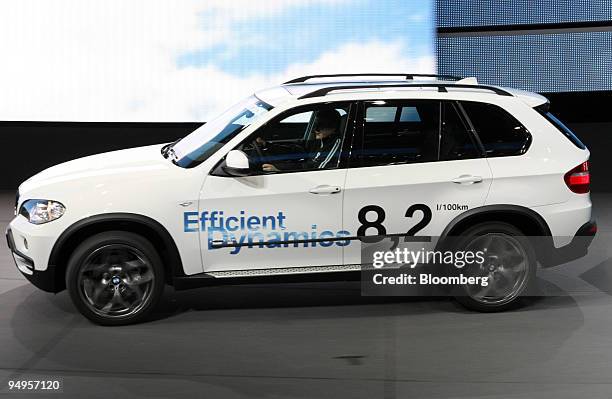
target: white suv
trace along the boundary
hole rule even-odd
[[[363,236],[436,236],[436,246],[451,236],[462,236],[464,245],[486,236],[491,250],[481,266],[491,274],[512,272],[514,278],[493,280],[488,290],[467,293],[457,299],[470,308],[489,312],[514,307],[533,278],[538,264],[549,266],[584,255],[597,228],[591,217],[588,162],[589,152],[574,134],[548,111],[548,99],[535,93],[478,84],[474,78],[463,79],[437,75],[347,74],[303,77],[254,94],[175,143],[123,150],[86,157],[54,166],[28,179],[18,189],[15,218],[7,229],[7,239],[18,269],[36,286],[51,293],[67,288],[76,307],[92,321],[109,326],[141,321],[153,311],[166,283],[178,290],[214,284],[279,281],[315,281],[359,278]],[[543,237],[536,246],[525,238],[529,236]]]

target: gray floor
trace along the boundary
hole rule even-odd
[[[541,298],[522,310],[498,314],[469,313],[447,300],[360,298],[360,286],[354,283],[266,286],[217,287],[177,293],[168,290],[157,320],[144,324],[118,328],[96,327],[77,314],[65,292],[57,295],[46,294],[32,287],[17,273],[4,242],[0,248],[0,392],[5,392],[9,379],[62,379],[64,395],[75,397],[183,397],[232,398],[249,397],[272,398],[392,398],[423,397],[602,398],[612,398],[612,277],[608,274],[609,240],[612,235],[612,196],[594,196],[600,231],[592,257],[584,262],[565,265],[544,273],[559,295]],[[3,230],[12,216],[12,193],[0,196],[0,224]]]

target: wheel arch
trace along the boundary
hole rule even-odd
[[[457,216],[449,223],[440,236],[438,247],[442,247],[447,237],[456,236],[470,227],[483,222],[504,222],[514,226],[523,232],[525,236],[534,237],[542,237],[540,244],[536,246],[536,255],[538,259],[542,259],[548,256],[551,248],[553,247],[552,234],[550,228],[542,216],[532,209],[522,206],[506,204],[488,205],[471,209]]]
[[[164,265],[166,281],[171,285],[175,276],[183,274],[182,262],[175,241],[165,227],[158,222],[144,215],[129,213],[109,213],[90,216],[76,222],[67,228],[57,239],[52,249],[48,263],[55,271],[55,293],[65,289],[65,276],[67,263],[70,256],[79,244],[87,238],[99,233],[113,230],[126,231],[138,234],[149,240],[158,251]]]

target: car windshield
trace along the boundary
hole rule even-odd
[[[264,114],[271,110],[272,106],[259,99],[256,96],[252,96],[236,104],[220,115],[202,126],[172,146],[173,154],[176,165],[186,168],[190,168],[198,165],[203,162],[239,133],[257,120]]]

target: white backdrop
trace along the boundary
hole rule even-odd
[[[0,2],[0,120],[75,121],[205,121],[214,113],[258,89],[304,74],[343,72],[435,72],[435,62],[433,46],[433,6],[430,1],[385,0],[381,1],[349,0],[269,0],[257,2],[246,0],[187,1],[117,0],[8,0]]]

